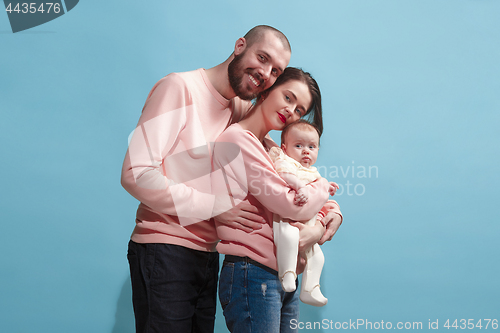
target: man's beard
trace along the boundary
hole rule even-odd
[[[240,98],[244,100],[251,100],[255,99],[260,91],[247,91],[243,86],[243,75],[245,74],[245,70],[242,64],[242,59],[246,51],[241,54],[236,56],[235,56],[228,66],[228,72],[229,82],[231,87],[236,95]],[[263,84],[262,82],[259,83]]]

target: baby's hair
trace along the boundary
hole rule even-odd
[[[318,134],[319,139],[321,137],[321,133],[317,126],[312,123],[311,123],[304,119],[300,119],[290,124],[289,124],[282,130],[281,135],[281,144],[285,143],[286,133],[292,128],[296,126],[300,129],[302,129],[315,130]]]

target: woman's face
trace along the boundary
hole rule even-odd
[[[262,102],[260,106],[264,116],[265,124],[268,130],[281,130],[287,125],[299,119],[306,114],[312,102],[312,98],[307,85],[301,81],[291,80],[273,89]]]

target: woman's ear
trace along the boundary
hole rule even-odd
[[[246,48],[247,45],[246,40],[243,36],[236,41],[234,51],[234,55],[237,56],[243,53]]]

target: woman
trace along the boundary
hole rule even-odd
[[[297,68],[287,68],[270,89],[261,94],[252,110],[242,121],[229,127],[217,140],[214,149],[213,189],[219,196],[219,200],[226,193],[225,199],[229,208],[246,199],[259,208],[267,223],[260,229],[249,233],[226,225],[217,224],[218,235],[221,240],[217,247],[218,252],[226,255],[220,277],[219,295],[228,328],[231,332],[292,332],[290,321],[298,318],[299,299],[295,292],[287,293],[283,291],[278,276],[272,228],[274,214],[297,221],[309,220],[320,211],[336,213],[341,218],[337,203],[331,200],[327,203],[329,183],[325,179],[321,179],[308,185],[309,199],[302,207],[294,204],[295,194],[274,170],[268,151],[275,143],[265,137],[272,130],[282,130],[286,125],[312,113],[313,123],[322,131],[321,96],[316,81],[308,74]],[[324,226],[319,222],[314,226],[310,227],[299,224],[295,225],[301,230],[301,248],[307,248],[319,241],[325,231]]]

